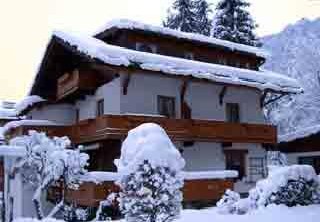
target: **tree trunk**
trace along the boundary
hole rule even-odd
[[[50,185],[53,180],[51,180],[45,179],[41,185],[37,188],[35,192],[32,200],[35,206],[37,217],[40,220],[44,218],[44,214],[42,209],[41,196],[42,192]]]

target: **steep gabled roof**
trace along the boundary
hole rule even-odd
[[[268,57],[269,53],[262,49],[256,47],[240,44],[205,36],[200,34],[188,33],[167,28],[158,26],[151,25],[139,22],[126,19],[115,19],[117,20],[112,20],[102,27],[95,33],[95,37],[100,38],[100,39],[109,34],[113,30],[121,29],[142,31],[145,33],[150,33],[158,35],[171,37],[182,40],[191,41],[194,43],[201,43],[206,44],[206,46],[222,47],[227,50],[236,51],[244,53],[253,55],[264,59]]]
[[[201,62],[149,53],[132,50],[107,44],[100,40],[93,37],[77,35],[64,32],[54,32],[54,37],[63,41],[66,47],[69,47],[70,50],[75,50],[87,56],[91,59],[96,59],[108,65],[130,67],[134,66],[144,70],[160,72],[171,75],[190,76],[195,78],[204,79],[214,82],[252,87],[262,90],[268,90],[285,93],[298,93],[302,92],[302,89],[297,81],[291,78],[269,71],[257,71],[221,65]]]

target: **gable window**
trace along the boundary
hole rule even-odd
[[[104,99],[101,99],[97,101],[96,108],[96,116],[102,116],[104,113]]]
[[[194,60],[194,54],[190,52],[186,52],[184,55],[184,58],[190,60]]]
[[[161,115],[171,118],[175,118],[175,98],[173,97],[162,96],[158,96],[158,113]]]
[[[155,45],[153,45],[145,43],[136,43],[136,50],[144,52],[152,53],[156,53],[157,50]]]
[[[239,104],[235,103],[227,103],[226,106],[226,121],[232,123],[239,123],[240,121],[240,111]]]

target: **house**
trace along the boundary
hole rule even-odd
[[[320,174],[320,125],[314,125],[295,132],[289,133],[285,135],[280,136],[279,139],[278,149],[287,155],[288,164],[303,164],[312,165],[318,174]]]
[[[259,179],[265,177],[266,150],[277,143],[277,128],[265,122],[262,110],[266,96],[270,93],[284,94],[299,93],[303,90],[295,80],[276,73],[259,69],[269,55],[261,49],[207,37],[200,35],[187,33],[127,20],[117,20],[109,23],[94,36],[86,36],[63,32],[54,32],[30,91],[30,96],[40,96],[47,101],[30,107],[24,112],[26,120],[19,121],[8,128],[5,133],[10,137],[23,134],[32,129],[46,131],[49,135],[60,136],[68,135],[74,144],[83,145],[82,149],[90,155],[90,171],[115,172],[113,160],[119,156],[121,143],[129,130],[145,122],[159,123],[167,132],[186,160],[187,181],[184,192],[185,199],[192,201],[218,199],[225,190],[234,186],[236,190],[245,193]],[[102,184],[94,186],[89,180],[80,191],[70,194],[72,201],[83,206],[96,205],[108,188]],[[236,181],[233,173],[216,174],[226,170],[237,170],[238,174]],[[97,180],[102,178],[94,174]]]

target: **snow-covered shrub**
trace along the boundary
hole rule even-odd
[[[89,219],[89,214],[88,209],[84,208],[80,208],[72,205],[64,205],[63,210],[63,217],[65,221],[88,221]]]
[[[12,221],[15,222],[64,222],[61,220],[57,220],[53,218],[46,218],[42,220],[40,220],[33,218],[18,218]]]
[[[320,181],[312,166],[302,165],[294,165],[291,166],[272,168],[267,178],[257,182],[256,187],[249,191],[249,198],[240,199],[240,195],[232,191],[227,191],[223,198],[219,201],[217,205],[221,213],[240,214],[244,214],[251,210],[267,206],[273,204],[277,205],[282,204],[290,207],[298,205],[303,205],[320,204]]]
[[[265,179],[260,181],[256,183],[256,188],[250,191],[249,197],[256,200],[258,206],[265,206],[271,204],[283,204],[289,206],[289,207],[299,205],[307,205],[319,203],[320,197],[320,183],[319,179],[312,166],[304,165],[292,165],[294,166],[281,167],[273,170],[269,172],[269,176]]]
[[[111,217],[118,213],[116,209],[118,208],[116,203],[118,196],[118,194],[114,193],[112,193],[108,195],[108,196],[105,201],[100,201],[99,207],[96,213],[96,215],[94,221],[111,221]]]
[[[71,141],[66,137],[59,137],[49,138],[45,133],[41,133],[34,131],[30,131],[28,135],[21,136],[11,139],[8,145],[24,147],[26,150],[26,156],[18,161],[15,166],[12,173],[19,171],[22,175],[25,182],[33,185],[37,188],[33,197],[33,201],[35,205],[38,218],[41,219],[44,217],[41,204],[41,195],[51,185],[56,181],[62,180],[64,185],[68,187],[76,187],[81,182],[80,180],[81,176],[87,172],[85,168],[87,166],[89,158],[87,154],[81,153],[80,154],[79,149],[68,149],[71,145]],[[63,198],[60,203],[56,206],[48,216],[53,216],[63,205]]]
[[[164,130],[156,124],[148,123],[140,126],[130,131],[122,146],[120,159],[114,160],[121,178],[117,182],[121,189],[119,200],[120,209],[124,214],[128,222],[163,222],[171,221],[179,216],[181,208],[182,194],[180,190],[183,186],[183,179],[181,171],[185,163],[179,152],[172,143]]]
[[[287,158],[285,154],[280,152],[281,151],[268,151],[267,154],[267,163],[269,167],[280,166],[287,166]]]

